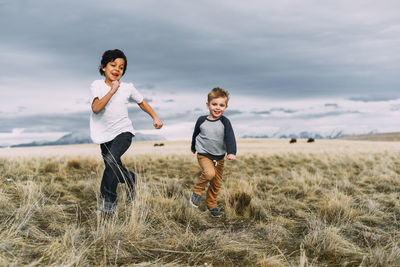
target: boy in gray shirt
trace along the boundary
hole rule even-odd
[[[209,115],[201,116],[198,119],[195,126],[192,139],[191,149],[193,153],[197,153],[198,162],[202,170],[199,181],[193,188],[190,202],[194,207],[198,207],[200,203],[202,193],[204,192],[206,186],[209,184],[206,196],[207,207],[213,217],[220,217],[222,214],[217,205],[217,196],[222,184],[222,177],[224,165],[224,158],[227,153],[227,160],[236,160],[236,142],[233,129],[229,120],[223,114],[228,106],[229,94],[226,90],[219,88],[213,88],[208,95],[208,101],[206,104],[210,112]]]

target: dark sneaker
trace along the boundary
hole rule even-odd
[[[193,206],[197,208],[198,208],[200,203],[201,197],[202,196],[193,192],[192,193],[191,197],[190,202],[192,205]]]
[[[212,217],[220,217],[222,216],[222,212],[220,211],[218,207],[217,207],[210,209],[209,207],[208,209]]]
[[[114,212],[116,207],[115,203],[106,201],[103,201],[103,203],[99,208],[100,211],[107,213],[112,213]]]

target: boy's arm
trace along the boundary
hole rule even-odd
[[[224,136],[227,152],[227,159],[230,160],[235,160],[236,158],[237,147],[236,146],[236,141],[234,133],[232,126],[230,122],[226,117],[223,122],[225,127],[225,138]]]
[[[114,82],[110,90],[105,96],[100,99],[97,97],[96,97],[93,99],[91,107],[93,112],[96,114],[97,114],[102,111],[110,100],[112,96],[116,93],[120,85],[120,82],[118,81]]]
[[[201,118],[203,117],[199,117],[197,121],[196,122],[193,134],[192,137],[191,150],[194,154],[196,151],[195,146],[196,142],[196,138],[197,136],[200,132],[200,126],[203,121],[204,123],[204,119]]]
[[[144,100],[139,104],[138,104],[141,109],[150,115],[153,119],[153,126],[157,129],[161,129],[163,125],[162,121],[159,118],[148,102],[145,100]]]

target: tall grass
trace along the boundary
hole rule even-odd
[[[57,266],[113,265],[168,266],[185,265],[266,266],[400,266],[400,152],[342,153],[285,152],[272,154],[247,154],[239,157],[238,161],[226,163],[223,185],[219,197],[218,204],[225,214],[219,219],[211,218],[206,209],[204,195],[199,209],[194,209],[188,202],[190,191],[201,171],[194,156],[169,154],[128,156],[124,160],[126,166],[137,173],[138,179],[136,200],[131,203],[126,201],[124,185],[119,184],[117,212],[108,218],[96,210],[100,202],[98,190],[103,169],[103,163],[100,158],[91,156],[39,157],[12,159],[0,158],[0,266],[34,266],[52,265]]]

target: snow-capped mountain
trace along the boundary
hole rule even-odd
[[[332,129],[334,130],[320,131],[297,131],[299,132],[294,131],[290,132],[282,130],[283,131],[277,131],[269,134],[261,135],[246,135],[242,138],[266,138],[283,139],[296,138],[305,139],[309,138],[320,139],[333,139],[348,136],[358,135],[362,133],[356,132],[347,131],[340,129]],[[362,134],[373,134],[378,132],[374,130],[367,133]]]
[[[57,140],[55,141],[36,141],[28,143],[18,144],[10,146],[13,147],[18,147],[39,146],[51,146],[58,145],[81,144],[87,144],[92,143],[92,141],[89,135],[89,133],[81,132],[76,132],[74,133],[70,133],[63,136]],[[162,136],[158,135],[144,134],[137,132],[132,140],[135,141],[156,141],[167,140]]]

